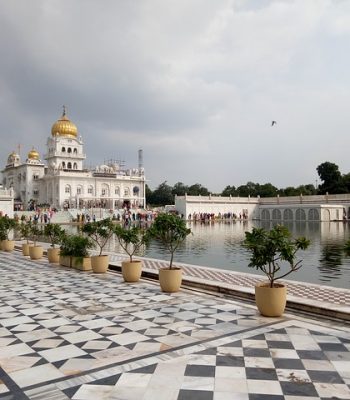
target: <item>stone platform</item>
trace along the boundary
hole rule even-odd
[[[50,264],[44,259],[34,262],[16,252],[9,254],[0,251],[0,269],[2,273],[0,284],[0,399],[12,400],[23,399],[47,400],[73,399],[80,400],[125,399],[227,400],[287,400],[350,399],[350,326],[345,322],[328,321],[324,318],[287,313],[282,318],[267,318],[259,316],[254,306],[226,296],[209,294],[186,288],[175,294],[161,293],[157,282],[146,280],[133,284],[125,284],[117,272],[98,275]]]

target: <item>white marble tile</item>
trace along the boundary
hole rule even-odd
[[[333,365],[333,363],[327,360],[302,360],[302,362],[304,366],[307,370],[324,371],[330,371],[335,370],[335,367]],[[349,367],[350,369],[350,364]]]
[[[312,336],[308,335],[302,335],[290,334],[289,336],[294,348],[297,350],[321,350],[318,344]]]
[[[245,366],[247,367],[254,368],[275,368],[274,364],[272,359],[267,357],[244,357]]]
[[[118,388],[122,386],[131,387],[140,387],[144,388],[147,387],[152,377],[152,374],[132,373],[124,373],[119,379],[116,385],[114,385]]]
[[[61,346],[59,347],[41,351],[39,351],[39,354],[44,358],[50,362],[54,362],[71,358],[82,356],[86,354],[86,352],[76,346],[72,344],[70,345]]]
[[[275,381],[261,380],[249,380],[249,379],[245,382],[247,382],[248,389],[248,393],[262,394],[266,394],[267,393],[271,395],[282,395],[282,389],[279,382]]]
[[[164,314],[154,310],[144,310],[146,311],[142,311],[133,313],[131,314],[139,318],[144,319],[148,319],[157,317],[164,316]]]
[[[72,398],[74,400],[107,400],[111,399],[111,394],[114,390],[114,386],[102,385],[94,385],[90,384],[88,385],[82,385]]]
[[[99,332],[100,333],[106,335],[117,335],[121,333],[126,329],[122,327],[113,326],[109,326],[111,327],[106,327],[101,329]]]
[[[35,364],[42,358],[38,356],[16,356],[5,359],[2,359],[0,354],[1,367],[8,373],[32,367]]]
[[[28,386],[48,381],[54,379],[60,378],[64,376],[62,372],[61,372],[52,365],[50,363],[14,372],[8,375],[22,388]]]
[[[39,348],[46,348],[50,349],[51,348],[55,348],[59,346],[63,341],[63,339],[44,339],[40,340],[32,346],[34,349]]]
[[[215,391],[213,395],[213,400],[249,400],[249,395],[246,393],[239,393],[223,392]]]
[[[8,346],[9,345],[15,341],[17,340],[17,338],[9,337],[0,337],[0,358],[1,356],[1,348],[4,347]]]
[[[213,391],[215,386],[215,379],[212,377],[204,377],[188,376],[184,376],[183,382],[181,386],[181,389],[194,390],[202,390]]]
[[[34,308],[23,309],[21,310],[22,314],[30,316],[28,315],[31,315],[44,313],[48,313],[49,310],[45,308],[41,307],[32,307]]]
[[[156,327],[158,326],[154,323],[150,321],[146,320],[136,320],[138,321],[134,321],[126,323],[122,323],[121,326],[133,331],[143,330],[152,327]]]
[[[148,337],[138,333],[139,332],[126,332],[128,333],[124,333],[117,335],[113,335],[108,338],[108,339],[113,341],[121,345],[127,345],[129,344],[148,340]]]
[[[94,332],[94,331],[85,330],[83,331],[75,332],[62,335],[63,338],[69,342],[74,344],[80,342],[103,338],[103,336],[99,334]]]
[[[11,330],[14,332],[28,332],[32,331],[41,325],[37,324],[32,324],[26,323],[28,324],[21,324],[17,326],[12,328]]]
[[[215,370],[215,379],[218,378],[242,379],[246,379],[246,375],[245,368],[243,367],[237,367],[221,366],[217,366]]]
[[[287,359],[285,358],[295,359],[299,359],[299,357],[296,351],[295,350],[287,349],[270,349],[270,353],[273,358],[280,358]]]
[[[243,339],[242,341],[243,347],[248,348],[257,348],[261,349],[264,348],[268,348],[267,343],[265,340],[255,340]]]
[[[228,355],[236,357],[243,357],[243,348],[241,347],[220,347],[220,345],[217,349],[217,354],[220,355]]]
[[[215,391],[223,392],[238,393],[248,393],[248,391],[247,384],[245,379],[233,378],[228,378],[215,377]]]
[[[0,380],[0,394],[8,393],[9,391],[9,390],[5,384]]]
[[[27,316],[18,316],[20,317],[9,318],[1,320],[1,323],[4,327],[16,325],[35,322],[33,319]]]
[[[153,385],[147,388],[143,396],[136,399],[134,400],[153,400],[158,399],[160,400],[160,393],[162,394],[162,398],[165,400],[165,399],[170,400],[177,400],[178,398],[179,391],[178,389],[165,386],[160,383],[157,384],[159,385]],[[115,400],[119,400],[117,396]]]
[[[71,321],[65,318],[54,318],[52,319],[41,321],[41,325],[47,328],[58,327],[65,325],[71,324]]]
[[[89,329],[104,328],[104,327],[113,326],[114,324],[113,322],[108,320],[104,318],[98,318],[96,319],[95,319],[88,321],[81,322],[81,325]]]
[[[214,355],[193,354],[192,354],[188,357],[188,364],[191,365],[208,365],[215,366],[216,364],[216,356]]]
[[[311,382],[311,380],[307,372],[308,371],[303,370],[291,369],[276,369],[276,371],[279,381],[285,381],[294,383],[299,384]]]
[[[102,350],[108,348],[111,344],[113,342],[106,340],[92,340],[83,345],[82,349],[89,349],[94,350],[92,349],[98,350]]]
[[[21,341],[26,342],[49,338],[57,335],[50,330],[48,329],[39,329],[31,332],[19,333],[15,334]]]
[[[90,370],[94,368],[97,368],[101,366],[98,361],[99,360],[91,359],[76,358],[72,358],[67,360],[64,364],[59,367],[60,372],[61,372],[66,376],[68,376],[78,374],[82,372]]]
[[[33,351],[29,346],[24,343],[18,343],[20,344],[15,344],[7,346],[2,348],[0,354],[0,361],[11,357],[23,355],[32,353]]]
[[[329,398],[346,399],[346,400],[350,399],[350,389],[344,384],[340,384],[322,383],[314,382],[314,386],[317,392],[320,397]]]

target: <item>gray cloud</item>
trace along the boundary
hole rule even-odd
[[[249,180],[283,186],[315,182],[317,165],[327,160],[337,163],[343,172],[349,172],[347,105],[350,99],[349,65],[350,3],[343,1],[320,0],[262,1],[250,0],[131,1],[98,1],[38,0],[33,2],[14,0],[2,3],[0,11],[0,136],[1,140],[0,157],[4,164],[9,153],[21,142],[24,155],[34,145],[43,153],[52,123],[60,116],[62,104],[68,105],[68,113],[83,135],[90,165],[114,157],[124,158],[129,166],[137,166],[137,149],[143,148],[147,175],[153,188],[165,179],[172,184],[178,181],[189,183],[200,182],[213,191],[220,191],[228,184],[241,185]],[[271,130],[270,121],[275,118],[279,123]]]

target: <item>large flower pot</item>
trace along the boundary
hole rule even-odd
[[[73,257],[69,256],[59,255],[59,263],[61,266],[70,267],[71,267],[71,258]]]
[[[182,278],[182,270],[179,268],[174,268],[170,269],[160,269],[159,272],[159,280],[162,292],[168,292],[170,293],[179,291],[181,286]]]
[[[92,269],[91,266],[91,258],[89,257],[71,257],[71,267],[75,268],[82,271],[89,271]]]
[[[48,261],[51,263],[59,263],[59,257],[60,249],[58,248],[49,248],[47,251]]]
[[[271,289],[269,283],[261,283],[255,286],[255,298],[256,304],[260,313],[264,316],[271,317],[278,317],[282,315],[285,309],[286,303],[286,299],[287,289],[285,285],[281,284],[277,284]]]
[[[122,275],[125,282],[136,282],[140,279],[142,271],[142,262],[138,260],[136,262],[136,260],[131,262],[129,261],[122,261]]]
[[[30,244],[28,243],[24,243],[26,244],[22,244],[22,252],[23,256],[29,256],[29,250]]]
[[[98,256],[91,256],[91,263],[92,269],[94,273],[106,273],[109,265],[109,255],[102,255]]]
[[[43,247],[41,246],[30,246],[29,249],[29,255],[32,260],[37,260],[42,258],[43,256]]]
[[[2,243],[2,250],[8,252],[12,252],[14,250],[15,242],[12,240],[3,240]]]

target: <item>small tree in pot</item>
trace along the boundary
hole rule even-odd
[[[50,243],[50,247],[47,251],[48,259],[50,263],[59,263],[59,255],[60,249],[55,247],[56,244],[60,244],[62,240],[65,233],[65,232],[61,227],[60,225],[52,223],[49,223],[44,226],[44,235],[49,239]]]
[[[183,243],[187,236],[191,233],[191,229],[187,228],[185,220],[176,215],[163,213],[158,215],[151,226],[148,231],[147,237],[157,239],[170,254],[170,258],[169,267],[164,269],[159,269],[159,278],[162,291],[167,292],[175,292],[180,289],[182,278],[182,270],[177,267],[173,267],[174,254],[178,247]]]
[[[120,225],[116,225],[114,231],[116,235],[118,241],[120,245],[123,249],[129,256],[129,261],[122,261],[122,273],[123,277],[126,282],[136,282],[140,279],[142,271],[142,262],[139,260],[133,260],[133,255],[138,252],[141,247],[146,243],[146,231],[136,226],[132,227],[124,227]]]
[[[254,267],[264,273],[270,282],[261,284],[255,286],[255,297],[258,308],[261,314],[267,316],[279,316],[283,314],[286,303],[286,288],[284,284],[275,282],[300,269],[302,265],[300,260],[296,262],[296,254],[298,250],[305,250],[309,246],[310,241],[304,237],[293,239],[288,229],[282,225],[278,225],[269,231],[262,228],[253,228],[252,232],[245,232],[246,238],[242,245],[251,252],[249,267]],[[282,272],[282,264],[286,265],[287,270]]]
[[[37,244],[39,237],[43,235],[43,232],[41,228],[39,228],[38,224],[39,223],[35,222],[31,224],[30,225],[30,236],[33,242],[33,245],[29,247],[29,252],[30,258],[34,260],[41,259],[43,255],[43,247]]]
[[[22,238],[26,240],[26,243],[23,243],[22,246],[22,254],[25,256],[29,256],[29,251],[30,243],[29,241],[31,237],[31,224],[33,223],[29,222],[31,221],[25,222],[25,220],[21,219],[22,222],[20,223],[19,228],[20,233],[21,237]]]
[[[112,236],[114,232],[114,225],[112,221],[108,218],[100,221],[91,222],[87,223],[82,227],[82,231],[94,242],[99,250],[99,254],[96,256],[92,256],[91,259],[92,268],[95,273],[103,273],[107,271],[109,263],[109,255],[103,255],[102,253],[104,248]]]
[[[12,231],[14,235],[16,233],[15,232],[18,227],[18,222],[14,219],[4,216],[5,217],[0,217],[0,231],[1,249],[5,251],[9,252],[13,251],[14,247],[14,240],[10,240],[10,235]]]
[[[93,244],[90,238],[84,236],[77,234],[79,235],[64,235],[62,238],[60,252],[60,264],[64,266],[72,267],[76,268],[80,270],[91,270],[91,260],[89,256],[88,249],[92,248]]]

